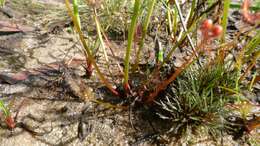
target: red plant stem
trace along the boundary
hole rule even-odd
[[[126,92],[127,93],[131,92],[130,91],[130,86],[128,82],[126,84],[125,82],[123,86],[124,88],[124,89]]]
[[[194,50],[192,54],[188,60],[184,63],[167,79],[163,81],[159,84],[157,84],[153,92],[152,92],[147,96],[149,97],[144,98],[145,102],[150,103],[152,103],[156,97],[161,91],[166,89],[166,87],[176,79],[182,72],[183,71],[194,61],[194,58],[198,57],[197,53],[201,50],[199,49],[206,47],[207,44],[211,43],[212,39],[218,37],[222,32],[222,27],[218,25],[213,25],[211,29],[209,27],[208,29],[202,28],[202,33],[203,37],[201,42],[200,43],[197,47],[198,48],[192,49]]]
[[[171,77],[165,80],[160,84],[157,85],[155,89],[155,91],[150,94],[149,95],[146,99],[145,97],[147,103],[149,103],[153,102],[156,97],[159,93],[160,92],[163,90],[179,76],[177,75],[180,75],[184,69],[188,67],[193,61],[196,56],[196,52],[202,47],[198,47],[198,49],[194,52],[193,53],[187,61],[181,65],[182,66],[178,68]]]
[[[178,68],[171,76],[171,77],[163,81],[159,84],[158,83],[154,91],[155,92],[150,93],[147,97],[144,98],[146,103],[152,103],[156,97],[161,91],[166,89],[166,87],[176,79],[182,72],[183,71],[192,63],[197,56],[197,54],[201,49],[205,47],[206,44],[210,41],[211,41],[211,38],[207,36],[204,36],[204,37],[197,47],[196,48],[192,53],[192,54],[189,59]]]

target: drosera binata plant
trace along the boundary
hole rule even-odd
[[[225,7],[224,15],[222,19],[222,26],[217,24],[214,26],[212,20],[204,20],[200,28],[203,38],[199,44],[195,47],[188,33],[193,29],[194,31],[194,25],[198,20],[192,23],[192,21],[189,21],[189,28],[186,28],[180,8],[179,4],[173,1],[168,4],[173,4],[177,5],[177,9],[174,7],[173,9],[177,11],[181,19],[179,21],[182,25],[184,32],[177,38],[180,38],[176,43],[174,47],[168,51],[168,54],[164,53],[166,57],[165,58],[161,57],[162,63],[152,71],[150,75],[147,75],[148,79],[144,82],[139,85],[135,85],[135,89],[138,89],[138,91],[132,91],[140,95],[139,92],[147,92],[147,94],[140,96],[141,100],[147,103],[153,102],[157,95],[162,91],[172,82],[190,65],[199,58],[198,53],[205,51],[211,52],[211,45],[209,48],[208,46],[213,40],[221,35],[222,41],[225,36],[222,32],[226,30],[227,24],[227,17],[229,6],[227,3]],[[155,7],[156,1],[152,1],[151,3],[146,3],[147,11],[145,19],[143,24],[139,25],[138,19],[143,13],[145,7],[144,5],[145,3],[141,0],[135,0],[133,4],[133,11],[128,31],[128,35],[127,44],[124,61],[124,72],[123,87],[126,93],[130,91],[129,78],[129,74],[131,74],[130,66],[132,67],[130,62],[131,58],[130,57],[133,47],[135,33],[140,26],[143,26],[141,35],[140,43],[138,46],[137,55],[133,67],[133,71],[135,72],[138,67],[140,55],[145,42],[146,33],[152,17],[152,13]],[[152,89],[150,88],[148,89],[145,87],[153,81],[150,78],[157,78],[158,72],[162,71],[159,69],[170,60],[175,49],[183,43],[188,38],[189,45],[193,47],[193,52],[187,60],[174,72],[165,79],[158,84],[156,82]],[[105,84],[115,95],[119,95],[117,90],[113,86],[106,78],[97,65],[90,48],[88,46],[78,23],[76,15],[73,15],[69,7],[69,3],[70,2],[66,1],[67,8],[75,24],[76,29],[79,34],[80,39],[86,51],[86,57],[89,63],[87,64],[93,64],[96,70],[99,77]],[[96,11],[95,11],[94,15],[98,37],[101,43],[101,46],[103,50],[106,61],[108,63],[108,56],[105,49],[105,44],[103,40],[103,36],[107,40],[106,36],[98,18]],[[101,4],[94,1],[88,1],[88,4],[95,9],[96,5]],[[192,7],[195,7],[196,3],[193,0]],[[170,8],[166,5],[167,11]],[[192,16],[196,12],[191,12]],[[212,5],[214,6],[217,4],[213,3]],[[108,64],[107,69],[110,70]],[[207,8],[206,11],[210,11]],[[191,16],[189,20],[192,20]],[[252,48],[255,46],[253,44]],[[141,70],[137,70],[139,72]]]
[[[232,104],[241,100],[238,95],[241,95],[241,83],[246,77],[256,64],[260,51],[256,49],[259,43],[259,32],[243,47],[243,51],[239,50],[238,55],[229,63],[228,55],[236,46],[238,38],[231,42],[227,42],[226,38],[228,25],[228,12],[230,8],[230,0],[226,0],[224,5],[223,1],[207,1],[208,6],[203,12],[192,10],[192,8],[201,7],[206,3],[193,0],[189,14],[187,15],[181,11],[181,5],[176,1],[161,1],[151,0],[150,3],[140,0],[129,1],[129,9],[125,11],[130,17],[123,18],[129,18],[125,24],[127,28],[125,33],[127,33],[126,46],[121,46],[120,50],[125,50],[123,57],[123,61],[117,64],[121,74],[121,78],[114,82],[110,81],[106,75],[102,72],[96,59],[90,47],[88,37],[84,36],[76,16],[70,8],[70,2],[66,0],[66,5],[69,13],[75,25],[75,29],[78,34],[85,51],[86,60],[93,66],[99,78],[106,87],[116,96],[123,97],[128,105],[124,106],[124,109],[133,105],[137,101],[142,105],[152,107],[161,118],[170,121],[171,128],[167,133],[172,133],[182,134],[187,132],[187,129],[205,129],[209,135],[219,135],[224,128],[224,122],[231,110],[226,108],[226,104],[230,103]],[[106,61],[106,65],[105,70],[111,72],[111,61],[110,56],[119,57],[111,50],[112,56],[107,50],[112,48],[109,38],[106,34],[109,25],[102,25],[102,10],[106,9],[104,4],[111,2],[106,2],[89,0],[86,4],[93,10],[92,14],[95,26],[96,38],[100,45],[102,54]],[[180,66],[171,65],[176,48],[181,48],[187,55]],[[218,17],[218,20],[204,19],[208,13],[219,5],[223,5],[224,7],[222,18]],[[148,39],[152,38],[157,43],[159,39],[171,40],[166,43],[172,43],[170,47],[164,44],[156,53],[157,48],[146,44]],[[154,12],[158,7],[162,6],[165,17],[168,21],[159,21],[158,24],[154,25]],[[146,55],[143,50],[147,49],[155,54],[153,59],[160,60],[153,64],[145,59]],[[168,72],[163,68],[166,66],[171,66]],[[152,35],[154,26],[156,31],[156,36]],[[144,69],[140,66],[146,60]],[[251,56],[250,64],[245,64]],[[136,57],[132,54],[136,48]],[[133,74],[141,77],[139,78],[132,77]],[[198,59],[204,60],[199,65]],[[195,40],[197,34],[201,39]],[[169,31],[165,36],[163,31]],[[247,66],[246,71],[242,66]],[[120,70],[123,65],[123,72]],[[162,38],[164,36],[171,38]],[[197,33],[199,31],[201,35]]]
[[[145,96],[145,101],[149,103],[153,102],[160,92],[166,89],[168,85],[174,81],[180,74],[196,60],[197,53],[201,51],[201,49],[205,47],[205,44],[209,43],[212,39],[217,37],[221,35],[222,31],[222,27],[218,25],[214,25],[214,27],[211,23],[211,20],[207,20],[205,21],[204,21],[201,27],[202,35],[203,33],[203,38],[199,45],[196,48],[187,60],[187,61],[182,64],[179,68],[166,79],[161,82],[160,84],[156,85],[154,91],[152,91],[146,98]]]

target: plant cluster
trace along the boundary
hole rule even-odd
[[[195,135],[197,131],[203,129],[207,134],[215,136],[220,135],[220,131],[224,129],[224,121],[228,116],[229,110],[225,108],[226,104],[235,101],[234,97],[220,87],[222,86],[233,89],[235,86],[235,74],[229,68],[224,66],[217,63],[218,64],[211,64],[207,66],[200,67],[195,65],[190,66],[189,68],[185,70],[183,74],[178,77],[164,92],[164,96],[157,99],[157,103],[159,106],[157,113],[160,117],[168,121],[172,124],[171,129],[166,132],[176,135],[189,135],[188,132],[193,131]]]
[[[74,12],[71,10],[69,1],[66,0],[66,4],[69,14],[73,20],[75,29],[78,34],[85,51],[86,61],[86,71],[90,76],[95,68],[98,77],[103,83],[114,95],[130,101],[139,101],[152,107],[155,103],[159,104],[158,114],[161,118],[169,120],[176,126],[168,132],[183,133],[188,127],[192,128],[202,125],[206,128],[208,127],[211,134],[216,133],[227,116],[227,108],[225,108],[228,103],[235,103],[245,99],[241,99],[241,83],[255,65],[259,56],[259,49],[256,48],[259,43],[259,32],[239,51],[235,61],[229,58],[230,51],[238,46],[235,45],[241,37],[234,38],[233,42],[226,43],[225,39],[228,23],[228,14],[231,4],[231,0],[219,1],[213,3],[212,1],[202,2],[193,0],[191,4],[186,3],[182,6],[177,0],[167,1],[152,0],[149,2],[138,0],[128,2],[131,15],[131,20],[128,24],[127,35],[127,45],[125,51],[123,69],[121,69],[121,62],[117,62],[118,69],[123,75],[122,83],[109,81],[107,77],[102,73],[91,48],[82,31],[76,1],[73,2]],[[111,3],[111,1],[91,1],[87,3],[93,10],[93,16],[96,27],[98,41],[107,65],[107,70],[110,70],[110,60],[107,55],[109,50],[114,58],[116,56],[106,34],[106,30],[100,22],[98,12],[106,10],[113,13],[124,3],[114,4],[116,8],[112,9],[104,9],[104,4]],[[155,40],[155,48],[149,51],[154,53],[155,62],[151,66],[151,62],[141,59],[146,57],[143,49],[146,45],[147,34],[151,33],[150,26],[156,26],[156,33],[161,33],[162,27],[166,27],[168,35],[171,39],[169,43],[176,44],[168,49],[163,49],[161,43],[157,34]],[[183,46],[187,46],[191,49],[185,51],[189,52],[187,58],[179,68],[171,65],[173,56],[175,49]],[[218,24],[213,24],[213,20],[207,19],[201,22],[207,13],[217,8],[220,10],[222,3],[224,8],[218,19],[222,23]],[[243,15],[247,22],[256,24],[258,20],[258,13],[254,14],[249,14],[248,9],[248,1],[244,1],[242,7]],[[154,13],[162,6],[166,21],[159,20],[161,24],[155,25],[153,19],[155,19]],[[134,78],[130,78],[132,73],[146,76],[140,81]],[[184,18],[181,6],[185,8],[185,4],[189,6],[189,13]],[[193,37],[197,35],[197,29],[198,27],[201,37],[196,46]],[[209,6],[202,12],[194,10],[203,5]],[[142,61],[146,61],[144,69],[140,67]],[[206,59],[202,57],[206,53],[211,53],[206,55]],[[170,66],[166,72],[165,66]],[[137,50],[132,57],[133,50]],[[195,25],[201,23],[200,27]],[[245,70],[243,65],[247,66]],[[218,38],[222,38],[220,42]]]

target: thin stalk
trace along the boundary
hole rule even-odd
[[[133,68],[134,72],[138,66],[140,58],[140,55],[143,48],[146,35],[147,31],[150,21],[151,16],[154,8],[154,6],[157,0],[153,0],[150,2],[148,2],[148,12],[146,18],[144,22],[143,30],[142,31],[142,35],[139,48],[138,49],[136,58],[135,63]]]
[[[244,47],[242,49],[239,54],[237,58],[236,66],[237,70],[237,74],[236,87],[237,92],[239,89],[239,84],[242,79],[243,81],[243,79],[248,72],[252,69],[256,62],[256,61],[259,57],[260,52],[259,50],[257,51],[255,56],[254,57],[252,62],[248,67],[243,75],[241,75],[242,66],[243,62],[243,59],[245,55],[250,55],[257,47],[260,43],[260,31],[258,31],[255,37],[252,38],[248,44]]]
[[[174,13],[172,17],[174,18],[172,18],[173,20],[173,33],[176,34],[178,28],[178,24],[177,21],[178,21],[177,17],[178,19],[177,15],[178,17],[177,13],[177,9],[174,5],[173,11]]]
[[[253,77],[249,85],[249,86],[248,90],[251,91],[253,91],[253,86],[257,76],[257,72],[256,71],[253,75]]]
[[[136,28],[138,17],[140,11],[141,5],[141,0],[135,0],[134,7],[134,12],[132,18],[131,23],[128,34],[128,45],[127,43],[126,53],[124,61],[124,68],[125,66],[124,71],[124,85],[128,85],[129,75],[129,71],[130,55],[131,51],[134,38],[134,35]]]
[[[197,21],[195,21],[191,26],[180,38],[172,48],[167,55],[164,60],[162,64],[163,65],[168,61],[169,61],[172,56],[173,52],[174,54],[175,49],[179,47],[187,37],[189,32],[191,32],[193,28],[194,28]]]
[[[101,31],[105,39],[107,46],[108,46],[113,57],[114,58],[116,58],[116,56],[112,48],[114,47],[110,42],[103,29],[101,27]],[[123,71],[118,61],[116,61],[116,63],[121,74],[122,73],[123,75]]]
[[[78,6],[78,0],[73,0],[73,6],[74,16],[75,16],[80,28],[81,28],[81,23],[79,15]]]
[[[190,25],[195,13],[197,0],[193,0],[192,3],[191,9],[190,10],[190,14],[188,20],[188,24],[187,22],[188,27],[188,29]]]
[[[241,95],[242,94],[237,91],[226,87],[220,86],[218,87],[221,89],[223,89],[233,94],[237,95]]]
[[[222,43],[226,42],[225,41],[225,35],[227,30],[228,18],[229,11],[230,5],[230,0],[224,0],[224,8],[223,12],[222,21],[221,26],[222,24],[223,31],[221,39]]]
[[[260,30],[258,30],[256,34],[245,47],[246,51],[246,55],[250,55],[253,51],[254,52],[255,49],[259,49],[259,47],[258,47],[260,44]]]
[[[94,99],[90,100],[95,103],[99,104],[107,108],[120,109],[125,110],[129,109],[128,106],[120,105],[115,105],[105,101]]]
[[[171,37],[173,38],[173,33],[172,28],[173,30],[172,23],[172,19],[171,21],[172,16],[171,18],[171,12],[170,3],[168,3],[167,9],[167,13],[168,25]]]
[[[195,47],[192,41],[190,36],[186,27],[186,25],[184,21],[183,16],[181,11],[180,6],[177,0],[174,0],[174,1],[176,5],[177,10],[179,15],[182,26],[186,34],[187,32],[187,34],[188,41],[191,47],[193,52],[194,52],[196,57],[198,57],[198,53],[196,52],[195,51]],[[200,64],[199,62],[200,66],[202,66],[201,63]]]
[[[83,34],[83,32],[82,32],[78,23],[75,16],[74,16],[70,7],[70,5],[69,0],[65,0],[66,8],[67,6],[68,13],[72,19],[72,20],[74,24],[75,28],[79,35],[79,37],[84,48],[87,53],[88,57],[88,58],[93,65],[97,72],[97,74],[100,79],[110,91],[116,95],[120,95],[118,93],[108,81],[104,76],[97,65],[95,60],[93,56],[89,47],[88,46]]]
[[[187,30],[187,25],[189,20],[192,15],[191,14],[194,10],[193,9],[195,8],[191,7],[188,12],[185,20],[184,19],[184,23]]]
[[[94,18],[96,25],[97,32],[99,40],[101,44],[101,48],[103,52],[106,63],[107,69],[108,69],[111,76],[112,76],[112,74],[109,68],[109,60],[107,55],[106,48],[102,35],[100,22],[99,21],[97,15],[96,8],[94,8]]]
[[[187,30],[187,27],[186,27],[188,23],[187,23],[190,17],[190,14],[192,10],[192,8],[191,8],[188,13],[188,15],[187,15],[185,20],[182,21],[184,22],[181,21],[182,24],[184,24],[184,25],[186,28]],[[183,30],[182,28],[178,38],[177,37],[178,42],[180,40],[183,33],[184,31],[185,33],[189,31],[185,31],[185,29],[184,27]],[[178,13],[177,5],[176,8],[176,9]],[[192,50],[194,50],[193,48]],[[181,13],[181,12],[180,11],[180,13]],[[183,26],[183,25],[182,25],[182,26]]]
[[[260,56],[260,50],[257,52],[256,52],[251,63],[246,69],[243,75],[239,78],[239,82],[241,82],[249,72],[256,64],[258,58],[259,60]]]

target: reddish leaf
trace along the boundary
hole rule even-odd
[[[7,21],[0,21],[0,32],[4,32],[6,33],[11,32],[9,33],[22,32],[29,32],[34,30],[34,28],[26,26],[24,26],[14,23]]]
[[[255,83],[260,81],[260,76],[256,76],[254,83],[255,85]]]
[[[250,133],[252,130],[260,128],[260,117],[257,117],[253,118],[253,119],[246,122],[247,133],[248,131]]]
[[[5,121],[7,125],[10,129],[14,129],[16,125],[13,118],[11,116],[7,116],[9,117],[6,117]]]
[[[136,43],[141,39],[142,33],[142,25],[140,24],[138,24],[134,35],[134,40]]]

